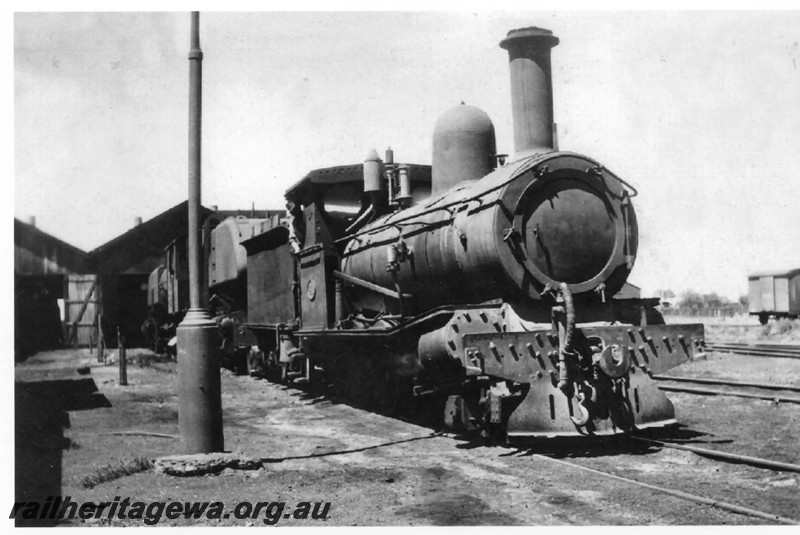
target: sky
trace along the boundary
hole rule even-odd
[[[649,295],[658,290],[715,292],[735,300],[747,291],[748,272],[800,266],[800,11],[506,11],[319,12],[202,12],[199,35],[203,52],[203,204],[224,209],[283,208],[282,193],[313,168],[361,162],[370,149],[393,148],[396,161],[429,164],[433,125],[440,114],[463,101],[485,110],[494,122],[499,153],[514,153],[507,53],[497,46],[509,30],[533,25],[550,29],[562,41],[552,52],[554,105],[561,149],[587,154],[639,189],[634,201],[640,232],[639,254],[630,280]],[[144,12],[13,13],[13,213],[24,222],[34,215],[38,228],[87,251],[132,228],[136,216],[147,220],[186,199],[189,13]]]

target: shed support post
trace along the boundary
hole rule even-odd
[[[119,354],[119,386],[128,386],[127,377],[127,359],[124,335],[122,335],[119,327],[117,327],[118,350]]]

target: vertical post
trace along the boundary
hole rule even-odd
[[[102,320],[102,313],[98,313],[96,318],[97,324],[97,363],[105,363],[105,345]]]
[[[117,327],[117,334],[119,358],[119,386],[127,386],[127,360],[125,343],[124,336],[122,335],[119,327]]]
[[[189,120],[188,203],[188,240],[190,307],[182,322],[177,329],[179,426],[183,452],[189,454],[198,453],[221,452],[224,447],[222,420],[219,343],[216,325],[202,305],[201,250],[199,241],[200,225],[201,177],[201,119],[202,53],[199,40],[199,13],[191,12],[191,47],[188,57],[190,66]]]
[[[190,309],[201,309],[200,268],[200,256],[199,237],[200,227],[199,214],[201,199],[201,141],[202,119],[202,66],[203,54],[200,48],[199,39],[199,13],[193,12],[191,16],[191,46],[189,54],[190,70],[189,118],[188,159],[188,237]]]
[[[343,320],[344,316],[343,289],[343,285],[341,279],[336,278],[335,283],[335,316],[334,321],[337,323]]]
[[[159,354],[160,344],[159,345],[160,339],[160,324],[158,319],[154,319],[152,324],[153,348],[154,353]]]

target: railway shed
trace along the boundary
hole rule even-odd
[[[62,321],[79,312],[67,302],[70,286],[81,280],[86,272],[87,253],[36,227],[34,217],[27,223],[14,218],[15,353],[17,361],[39,350],[55,348],[63,343]],[[94,310],[84,310],[84,315],[90,316]]]
[[[104,343],[110,348],[116,345],[117,326],[129,347],[140,347],[147,344],[141,327],[148,314],[148,302],[147,298],[148,278],[155,269],[164,264],[166,248],[175,241],[185,241],[188,224],[188,201],[184,201],[147,221],[139,223],[128,231],[89,252],[87,256],[87,269],[98,276],[99,296],[99,307],[102,313]],[[266,210],[219,210],[201,207],[200,214],[201,226],[213,215],[216,222],[231,216],[247,215],[253,217],[265,217]]]

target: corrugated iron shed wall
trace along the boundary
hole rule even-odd
[[[85,272],[87,253],[33,226],[14,218],[15,310],[15,358],[20,359],[41,350],[59,347],[64,339],[58,301],[64,298],[64,279]]]

